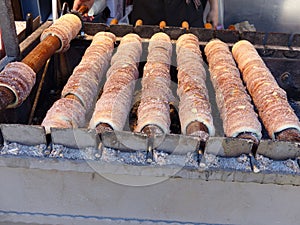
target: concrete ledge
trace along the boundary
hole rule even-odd
[[[285,224],[298,224],[300,193],[299,187],[292,185],[277,185],[272,182],[294,183],[299,185],[299,177],[268,174],[255,174],[238,171],[227,171],[192,169],[173,167],[158,167],[123,165],[119,163],[114,164],[96,161],[92,162],[56,159],[23,158],[15,157],[0,157],[1,200],[0,209],[0,223],[19,224],[25,223],[34,224],[98,224],[127,224],[168,224]],[[98,219],[110,219],[115,222],[103,220]]]

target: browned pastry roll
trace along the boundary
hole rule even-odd
[[[100,32],[95,35],[91,44],[87,49],[79,65],[74,69],[73,73],[68,80],[62,92],[62,98],[55,102],[52,107],[48,110],[47,114],[42,123],[48,133],[50,132],[50,127],[65,128],[76,128],[85,126],[86,118],[86,113],[91,109],[99,91],[99,82],[107,69],[114,45],[115,39],[115,35],[111,33]]]
[[[59,39],[61,43],[61,47],[56,51],[59,52],[63,52],[68,50],[69,49],[71,40],[75,38],[79,32],[81,28],[82,24],[80,18],[77,16],[73,14],[65,14],[54,22],[50,27],[44,30],[41,36],[41,41],[50,35],[55,36]]]
[[[107,124],[115,130],[123,130],[127,117],[129,113],[135,85],[135,81],[139,75],[137,65],[142,52],[142,47],[141,38],[135,34],[127,34],[122,38],[115,54],[112,59],[110,68],[107,73],[107,80],[104,85],[103,92],[100,98],[97,102],[89,127],[92,128],[96,128],[100,124]]]
[[[9,105],[8,104],[8,108],[11,108],[19,106],[29,95],[33,86],[34,86],[36,79],[36,75],[34,71],[27,65],[25,63],[19,62],[12,62],[7,65],[3,71],[1,71],[0,76],[0,86],[2,86],[8,88],[13,93],[15,97],[15,101]]]
[[[172,45],[170,41],[170,37],[164,33],[160,32],[153,35],[150,40],[148,48],[149,53],[147,58],[147,62],[155,62],[153,63],[159,62],[163,64],[165,64],[170,65],[172,53]],[[150,52],[152,52],[154,51],[156,53],[150,54]]]
[[[73,72],[62,91],[62,97],[66,97],[66,96],[71,94],[76,96],[81,102],[88,112],[92,109],[99,91],[99,84],[103,76],[106,72],[109,65],[109,61],[111,57],[114,47],[114,43],[116,39],[115,35],[111,33],[107,32],[99,32],[94,36],[91,45],[87,49],[84,54],[78,66],[76,66]]]
[[[208,93],[205,82],[206,78],[206,73],[202,56],[199,46],[199,40],[195,35],[191,34],[185,34],[180,36],[176,43],[177,62],[178,76],[178,84],[177,93],[180,99],[179,106],[179,114],[181,126],[181,132],[186,135],[188,126],[193,122],[197,121],[202,123],[208,128],[209,135],[213,136],[215,134],[215,130],[211,113],[211,107],[209,101]]]
[[[208,65],[209,63],[210,77],[216,93],[216,100],[223,123],[225,135],[229,137],[236,137],[241,134],[248,133],[255,135],[258,140],[262,138],[261,129],[261,125],[251,103],[251,99],[247,92],[240,76],[240,73],[237,67],[227,44],[217,39],[212,40],[206,45],[204,50],[207,57]]]
[[[270,137],[274,140],[276,134],[287,129],[296,129],[300,133],[300,125],[299,120],[287,100],[286,92],[280,88],[270,71],[252,44],[249,41],[243,40],[238,42],[233,46],[232,51],[234,57],[238,64],[239,69],[241,70],[243,79],[252,98],[254,103],[258,110],[259,115]]]
[[[125,65],[126,64],[133,64],[133,66],[134,66],[139,63],[142,52],[141,42],[141,38],[138,35],[134,34],[127,34],[126,37],[124,36],[121,41],[122,44],[119,45],[117,49],[118,53],[113,56],[111,60],[111,65],[115,65],[116,66],[119,64]]]
[[[50,133],[50,129],[51,127],[58,128],[74,128],[83,127],[85,124],[85,114],[86,110],[84,108],[80,103],[80,102],[75,99],[66,98],[62,98],[58,100],[53,104],[53,105],[48,111],[41,125],[45,127],[46,133]]]
[[[137,125],[135,129],[136,132],[141,132],[146,126],[150,125],[154,125],[158,127],[165,133],[169,133],[170,124],[169,103],[172,93],[169,87],[171,82],[170,75],[170,67],[172,51],[172,46],[171,41],[168,35],[164,33],[157,33],[152,36],[149,43],[148,52],[147,62],[144,67],[142,82],[142,91],[141,100],[140,104],[138,108],[138,118]]]

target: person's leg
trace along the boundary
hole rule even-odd
[[[204,10],[203,5],[199,6],[199,7],[197,10],[191,0],[191,3],[187,5],[187,13],[189,25],[192,27],[204,27],[203,18],[203,14]]]
[[[197,10],[192,0],[190,4],[187,4],[185,0],[165,0],[166,15],[167,25],[172,26],[181,26],[182,21],[186,21],[188,22],[190,26],[198,27],[202,27],[204,26],[203,21],[203,8],[202,4]]]
[[[207,2],[207,0],[201,0],[201,3],[203,7],[202,6],[203,10],[204,10],[206,6]]]
[[[186,20],[188,19],[185,19],[187,15],[186,14],[186,5],[185,0],[164,0],[166,11],[166,20],[167,26],[181,26],[182,21]]]
[[[166,20],[165,14],[165,10],[163,2],[163,0],[133,0],[133,9],[131,15],[131,24],[135,25],[135,23],[138,19],[142,19],[143,20],[143,24],[152,25],[159,25],[160,21],[165,20]]]

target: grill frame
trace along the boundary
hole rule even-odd
[[[101,24],[89,23],[85,23],[84,28],[85,34],[79,36],[71,42],[71,49],[64,55],[54,55],[47,78],[41,96],[37,110],[43,108],[44,115],[51,105],[48,101],[45,108],[45,96],[51,96],[52,103],[59,98],[59,94],[73,69],[79,62],[86,48],[88,47],[93,35],[100,31],[109,31],[115,33],[118,41],[123,36],[130,32],[134,32],[138,34],[143,38],[144,50],[147,49],[147,44],[151,35],[157,32],[162,31],[168,34],[174,43],[179,36],[189,32],[198,36],[202,53],[205,45],[211,38],[218,38],[227,43],[230,47],[237,41],[241,39],[247,39],[254,42],[256,48],[273,73],[275,77],[280,84],[282,74],[294,64],[293,71],[289,70],[294,86],[281,86],[287,91],[288,95],[292,95],[295,91],[299,91],[297,85],[300,79],[296,65],[300,59],[300,48],[293,42],[296,47],[291,46],[291,40],[297,39],[298,35],[292,35],[281,33],[270,34],[259,32],[248,32],[238,33],[237,31],[225,30],[209,30],[201,28],[190,28],[189,30],[177,27],[166,27],[160,30],[159,26],[149,26],[147,25],[135,27],[128,25],[114,25],[108,26]],[[205,162],[205,154],[212,155],[225,161],[246,154],[249,160],[251,168],[250,176],[257,171],[256,164],[256,155],[262,155],[271,159],[280,161],[293,160],[297,165],[300,154],[298,143],[289,143],[277,141],[272,141],[268,139],[262,141],[262,145],[257,148],[251,142],[240,139],[230,138],[223,137],[222,131],[216,137],[212,137],[206,145],[199,140],[199,138],[173,134],[155,137],[160,145],[161,149],[158,146],[157,150],[161,150],[169,154],[174,154],[180,157],[188,153],[195,154],[198,161],[198,169],[201,165],[207,165]],[[87,129],[52,129],[52,135],[46,135],[43,127],[39,127],[38,123],[39,119],[35,119],[38,134],[44,138],[35,138],[30,135],[30,130],[36,130],[32,125],[28,125],[24,119],[20,120],[17,116],[12,121],[1,125],[2,142],[5,146],[8,143],[16,142],[22,145],[28,145],[37,144],[40,140],[42,145],[46,143],[40,139],[46,140],[47,146],[41,153],[47,158],[51,151],[55,150],[55,145],[61,145],[73,149],[82,149],[93,147],[101,155],[104,148],[111,148],[126,152],[129,151],[146,151],[147,139],[143,134],[136,134],[128,131],[115,133],[106,133],[99,136],[92,131]],[[35,39],[25,40],[21,52],[24,57],[37,43],[38,38],[41,33],[49,24],[48,24],[34,32]],[[82,139],[89,140],[85,142],[83,140],[79,145],[75,135],[79,134],[82,135]],[[217,126],[221,127],[220,120],[217,113],[214,117]],[[66,63],[70,62],[66,71],[57,71],[57,69],[66,65]],[[32,105],[32,101],[27,101],[21,108],[26,106],[28,111]],[[13,112],[18,115],[19,111],[25,109],[17,109]],[[11,110],[5,110],[4,114],[11,114]],[[27,130],[29,135],[20,138]],[[278,62],[283,62],[286,66],[279,66]],[[276,177],[279,171],[271,171]],[[125,139],[129,140],[127,144],[122,143]],[[217,111],[215,103],[212,111]],[[124,139],[117,139],[121,136],[127,137]],[[29,98],[33,98],[35,91],[34,91]],[[288,40],[285,47],[285,40]],[[274,65],[276,69],[272,71]],[[211,83],[209,89],[212,90]],[[296,103],[300,99],[295,99]],[[213,168],[206,167],[209,170]],[[216,168],[222,170],[225,168]],[[227,169],[232,170],[229,166]],[[68,61],[68,57],[72,59]]]
[[[101,155],[105,149],[96,135],[83,130],[78,130],[99,143],[95,151],[90,154],[94,159],[77,158],[83,154],[88,155],[88,148],[70,149],[63,148],[61,153],[69,153],[69,158],[63,156],[49,157],[52,149],[49,140],[42,127],[33,127],[33,125],[20,124],[19,111],[15,110],[14,123],[1,124],[1,152],[6,144],[18,140],[22,146],[37,144],[31,151],[24,151],[20,154],[0,154],[0,179],[5,180],[2,185],[1,199],[0,222],[14,224],[72,224],[76,223],[103,224],[134,224],[138,223],[145,224],[153,223],[160,224],[172,223],[183,224],[215,223],[248,224],[262,224],[266,221],[275,222],[281,221],[285,224],[293,224],[298,212],[300,177],[298,159],[276,160],[270,160],[259,155],[248,154],[237,157],[216,156],[214,152],[215,146],[207,156],[200,151],[194,151],[192,157],[198,163],[187,166],[177,163],[161,165],[155,162],[142,164],[132,164],[122,161],[122,155],[133,154],[137,151],[115,151],[116,158],[112,160],[101,161]],[[63,79],[58,87],[50,80],[59,77],[63,78],[68,72],[62,75],[54,74],[51,69],[45,78],[46,88],[41,95],[50,94],[52,102],[60,95],[54,91],[62,87]],[[138,187],[115,182],[124,180],[148,182]],[[186,154],[172,153],[173,162],[181,162],[186,160]],[[83,43],[89,44],[89,36],[86,40],[80,37],[72,42],[72,46],[80,45],[84,49]],[[40,30],[36,35],[34,40],[30,39],[25,40],[28,49],[33,48],[38,40]],[[49,68],[56,68],[60,61],[59,56],[55,55]],[[216,137],[216,145],[221,146],[230,139]],[[196,33],[203,35],[202,31],[206,33],[220,35],[219,31],[206,31],[195,29]],[[282,57],[282,52],[290,52],[285,46],[280,46],[276,52]],[[65,132],[69,135],[75,131],[59,130],[58,136]],[[235,169],[230,166],[233,160],[240,167]],[[31,136],[29,131],[33,129],[40,135]],[[117,145],[111,135],[107,135],[112,141],[111,145]],[[44,142],[46,137],[46,146],[39,146],[40,142]],[[183,32],[182,28],[177,28],[177,34]],[[13,114],[11,110],[6,109],[4,113]],[[145,27],[147,33],[151,33],[150,27]],[[291,164],[297,168],[293,170],[289,170]],[[232,36],[231,32],[226,32],[227,37]],[[267,47],[273,49],[278,45],[272,45]],[[266,209],[276,213],[267,214]],[[263,49],[263,45],[256,45],[257,48]],[[33,102],[28,101],[29,109]],[[141,138],[146,143],[145,137],[134,137]],[[200,48],[206,44],[202,41]],[[84,28],[90,29],[87,23]],[[280,143],[272,143],[280,147]],[[152,181],[160,181],[151,185]],[[297,59],[291,59],[295,64]],[[32,96],[36,95],[33,90]],[[116,29],[120,26],[114,25]]]

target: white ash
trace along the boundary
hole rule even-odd
[[[198,164],[197,155],[196,153],[190,152],[185,155],[169,154],[165,152],[161,151],[153,151],[153,162],[150,164],[155,165],[163,166],[166,165],[177,165],[181,166],[186,167],[198,168]]]
[[[118,161],[121,162],[132,165],[145,165],[146,163],[146,152],[134,151],[136,152],[124,152],[118,151]]]
[[[162,151],[158,151],[154,150],[153,153],[153,158],[152,165],[160,165],[160,166],[168,164],[167,163],[168,153]]]
[[[198,154],[195,152],[188,152],[186,156],[186,166],[191,167],[199,168],[197,167],[199,166],[198,159]],[[202,157],[202,155],[199,156]]]
[[[202,167],[206,167],[207,169],[211,168],[218,169],[233,170],[242,171],[246,171],[251,172],[252,170],[251,168],[250,157],[244,154],[238,157],[223,157],[217,156],[212,154],[204,153],[200,163]]]
[[[102,154],[101,157],[101,161],[110,162],[117,162],[124,163],[132,165],[146,165],[146,155],[147,155],[145,151],[137,151],[127,152],[113,149],[109,148],[103,148]]]
[[[237,161],[240,163],[247,163],[249,161],[249,157],[247,155],[243,154],[237,158]]]
[[[147,151],[122,151],[109,148],[103,148],[101,157],[101,161],[110,162],[116,162],[128,164],[133,165],[148,165],[156,166],[177,165],[181,166],[197,168],[198,167],[197,156],[195,153],[189,153],[185,155],[181,155],[169,154],[165,152],[153,150],[153,156],[149,165],[149,159],[147,157]]]
[[[54,145],[52,145],[52,150],[49,156],[51,158],[62,158],[76,160],[93,160],[97,159],[96,155],[97,155],[98,150],[92,147],[89,147],[82,149],[69,148],[65,146],[56,144]]]
[[[17,143],[12,143],[10,144],[5,144],[1,150],[1,155],[18,155],[20,149]]]
[[[17,143],[11,142],[13,143],[5,143],[2,149],[0,154],[3,155],[17,155],[24,156],[39,157],[43,157],[44,155],[44,150],[46,150],[47,146],[44,144],[33,145],[31,146],[24,145]]]
[[[286,173],[291,173],[295,174],[296,173],[300,173],[300,169],[298,165],[296,160],[289,159],[287,160],[273,160],[262,155],[257,154],[256,157],[257,165],[260,171],[263,172],[267,172]]]
[[[101,156],[101,160],[107,162],[117,161],[117,150],[112,149],[108,148],[103,148]]]

